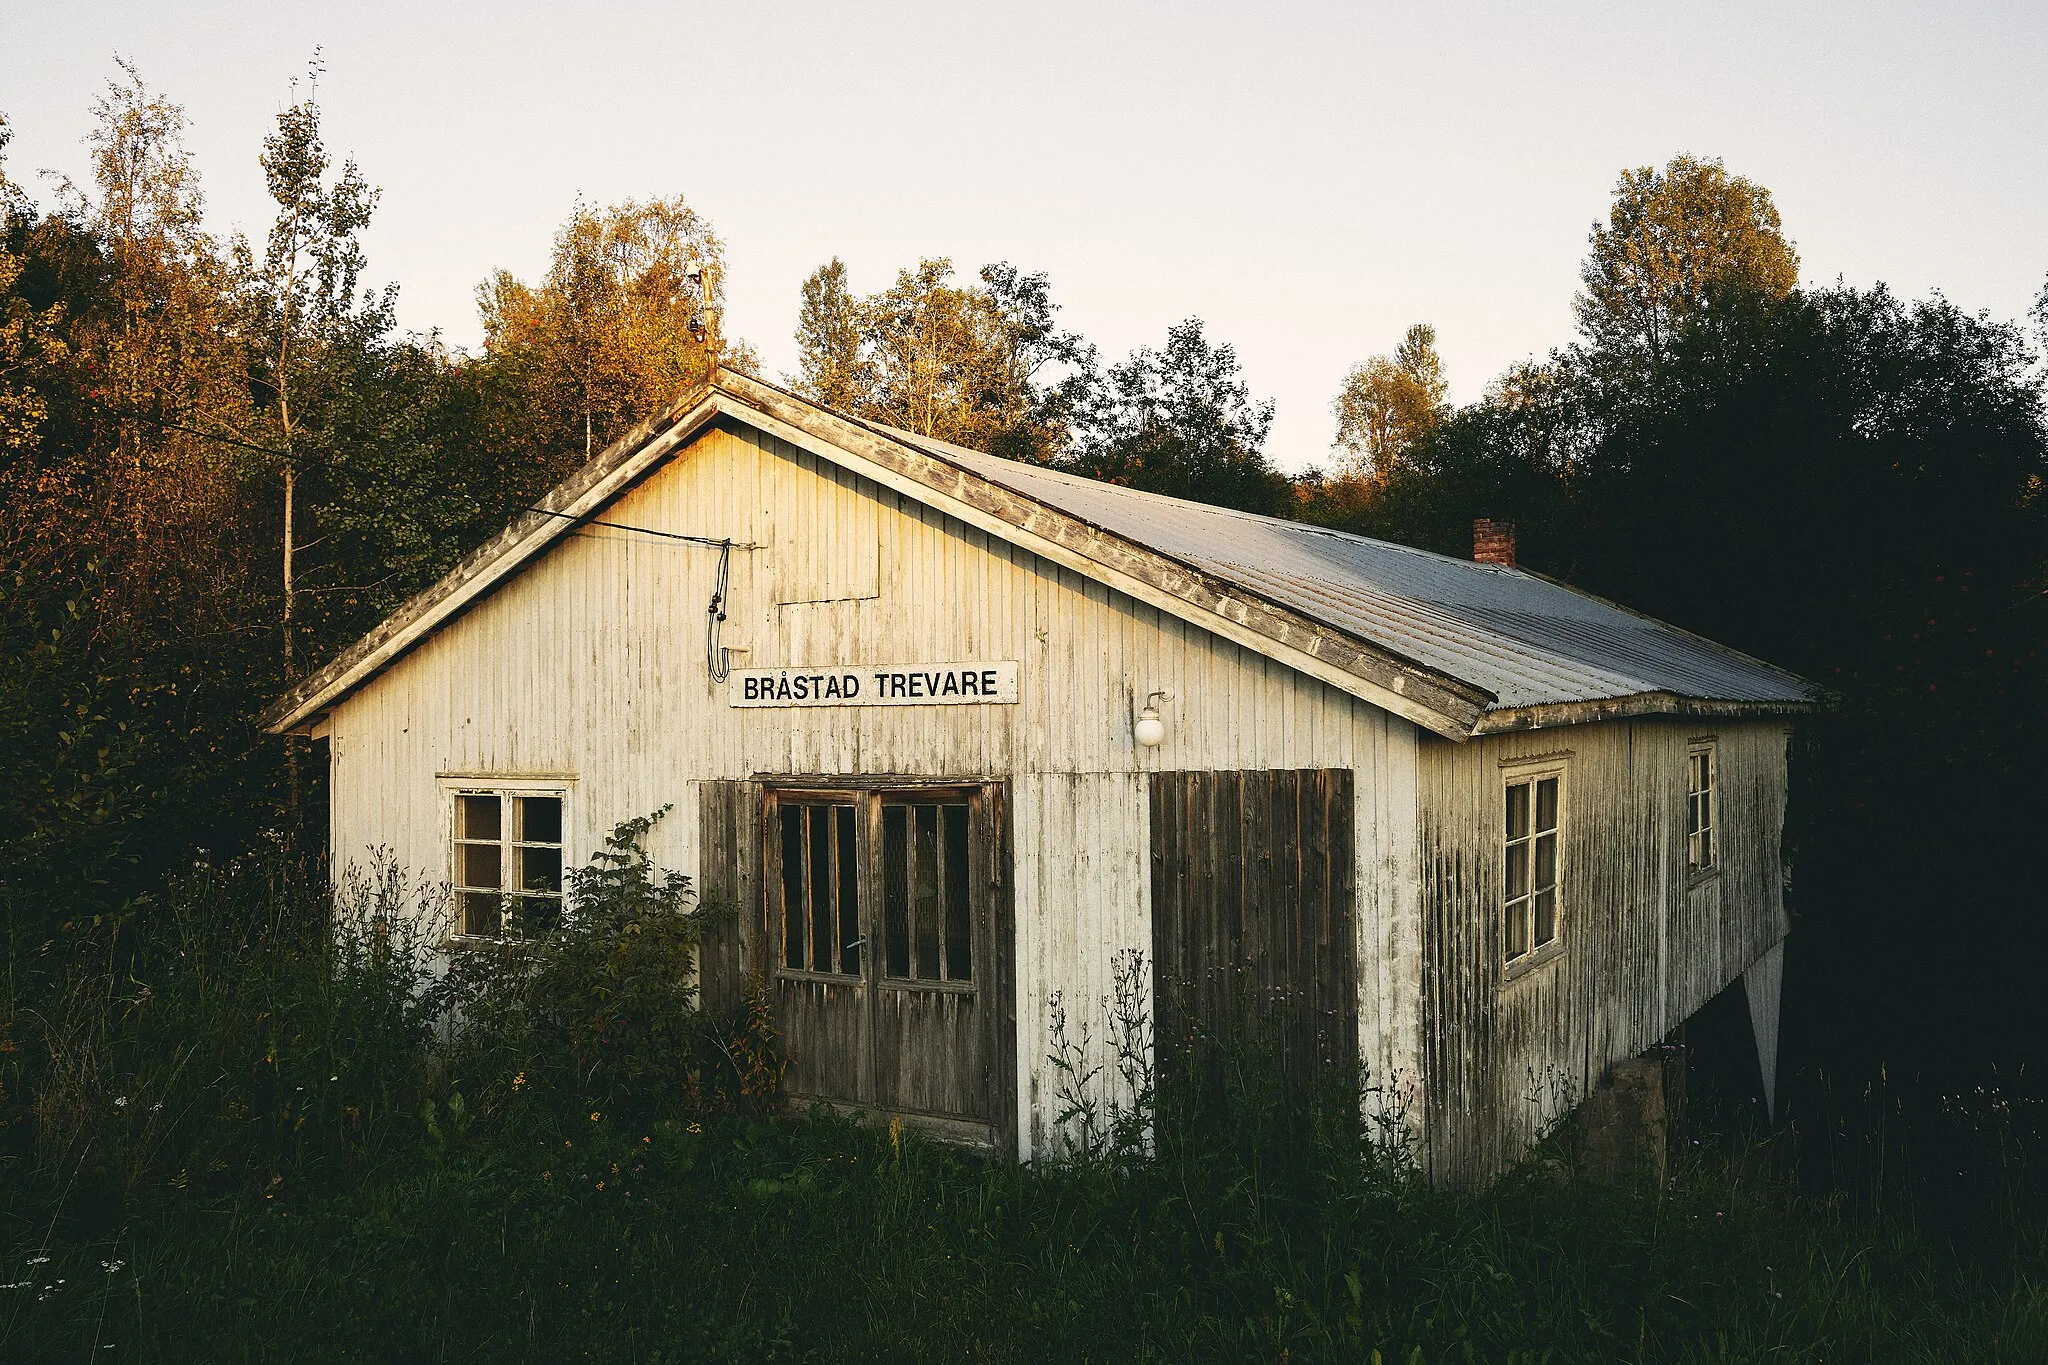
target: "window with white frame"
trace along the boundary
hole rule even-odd
[[[559,788],[498,788],[465,785],[454,790],[452,878],[456,901],[456,932],[469,936],[494,936],[508,931],[543,932],[560,923],[563,897],[565,791]]]
[[[1716,746],[1710,741],[1695,741],[1688,749],[1687,864],[1690,873],[1706,873],[1717,866],[1716,825]]]
[[[1511,773],[1506,780],[1504,799],[1504,846],[1503,947],[1505,962],[1513,968],[1557,941],[1560,916],[1560,836],[1563,772],[1553,771]]]

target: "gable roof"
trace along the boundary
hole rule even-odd
[[[985,478],[1218,576],[1491,693],[1490,714],[1649,695],[1757,705],[1809,703],[1810,691],[1797,676],[1687,632],[1523,569],[1463,560],[1354,534],[1148,493],[896,432],[897,437],[942,454]]]
[[[999,537],[1452,738],[1620,715],[1785,713],[1809,708],[1812,690],[1793,674],[1527,571],[1464,561],[1350,534],[1166,497],[995,457],[878,424],[845,418],[761,381],[722,372],[594,458],[522,517],[265,711],[260,721],[272,733],[306,732],[328,710],[612,501],[721,416],[756,427]]]

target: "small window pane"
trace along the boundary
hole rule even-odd
[[[1534,944],[1540,947],[1552,941],[1556,936],[1556,894],[1554,890],[1546,890],[1538,893],[1534,898],[1535,912]]]
[[[1536,814],[1535,827],[1538,831],[1556,829],[1558,812],[1558,778],[1544,778],[1536,783]]]
[[[943,806],[945,841],[945,946],[947,979],[960,981],[972,980],[968,808],[963,805]]]
[[[1529,831],[1529,783],[1517,783],[1506,787],[1506,829],[1508,839],[1518,839],[1526,837]]]
[[[497,840],[501,838],[500,799],[496,794],[484,795],[465,795],[460,797],[460,839]]]
[[[529,934],[547,934],[560,926],[562,900],[552,896],[520,896],[512,899],[512,909],[520,931]]]
[[[804,885],[804,810],[797,806],[782,806],[780,810],[782,829],[782,891],[784,951],[784,966],[801,970],[806,964],[805,946],[807,942]]]
[[[499,888],[502,883],[502,846],[495,844],[465,844],[460,846],[462,886],[482,888]]]
[[[1535,842],[1535,872],[1533,886],[1540,890],[1554,887],[1557,880],[1557,837],[1554,833],[1539,836]]]
[[[560,848],[521,847],[517,851],[521,870],[520,889],[525,891],[560,892],[562,885],[562,852]]]
[[[1525,954],[1529,949],[1527,934],[1528,902],[1521,901],[1506,907],[1506,957],[1511,960]]]
[[[810,806],[809,886],[810,892],[808,909],[812,939],[810,965],[815,971],[830,971],[838,956],[834,939],[835,929],[832,890],[834,863],[832,852],[831,809],[825,806]]]
[[[1528,893],[1529,845],[1524,842],[1510,845],[1506,852],[1506,895],[1509,900],[1519,899]]]
[[[1701,831],[1698,865],[1704,868],[1715,866],[1715,838],[1713,830],[1709,828]]]
[[[915,827],[912,870],[913,938],[915,957],[915,976],[920,979],[935,979],[939,977],[940,910],[938,808],[930,805],[913,806]]]
[[[463,892],[461,896],[461,932],[470,935],[494,935],[502,931],[501,898],[496,893]]]
[[[557,797],[523,797],[515,799],[517,815],[518,841],[524,842],[560,844],[562,840],[562,800]]]
[[[883,869],[885,970],[891,977],[906,978],[910,973],[908,808],[900,805],[885,805],[882,810],[883,832]]]
[[[855,976],[861,974],[862,934],[859,922],[858,899],[859,881],[856,857],[855,812],[852,806],[835,806],[838,841],[838,905],[839,971]]]

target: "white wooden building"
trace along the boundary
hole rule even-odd
[[[1155,1011],[1199,1010],[1220,989],[1280,987],[1304,1036],[1365,1064],[1372,1101],[1402,1114],[1439,1179],[1475,1179],[1501,1168],[1612,1065],[1654,1044],[1740,975],[1746,980],[1770,1079],[1785,918],[1781,850],[1788,734],[1809,690],[1790,674],[1501,562],[1472,562],[1080,479],[841,417],[766,384],[725,374],[625,437],[265,715],[269,729],[328,741],[334,866],[363,863],[377,848],[449,882],[457,931],[495,932],[504,901],[545,915],[562,879],[618,821],[673,805],[651,841],[655,857],[739,908],[738,931],[705,956],[706,1001],[729,1004],[748,969],[771,979],[796,1093],[917,1117],[1026,1157],[1055,1144],[1051,1004],[1100,1041],[1116,954],[1143,953]]]

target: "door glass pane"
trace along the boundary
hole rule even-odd
[[[915,827],[913,843],[912,888],[912,932],[914,948],[914,975],[921,979],[937,979],[939,975],[939,869],[938,807],[929,805],[913,806]]]
[[[856,976],[861,973],[862,933],[859,916],[859,879],[856,859],[855,810],[850,806],[834,807],[836,814],[839,901],[838,905],[839,971]]]
[[[500,801],[496,794],[483,795],[465,795],[460,798],[461,829],[458,837],[463,839],[496,840],[501,838]]]
[[[943,806],[945,842],[945,950],[947,979],[965,981],[972,979],[972,955],[970,902],[969,809],[963,805]]]
[[[1529,828],[1529,787],[1527,783],[1519,783],[1506,787],[1506,831],[1508,839],[1519,839],[1527,836]]]
[[[1536,814],[1535,827],[1538,831],[1556,829],[1558,816],[1558,779],[1553,777],[1540,780],[1536,785]]]
[[[559,797],[515,797],[517,831],[517,841],[524,842],[561,844],[562,840],[562,803]]]
[[[882,810],[883,832],[883,870],[885,970],[890,977],[904,978],[910,975],[909,888],[908,869],[909,847],[908,832],[908,808],[898,805],[885,805]]]
[[[495,844],[466,844],[460,846],[462,884],[469,887],[496,888],[501,887],[502,869],[502,846]]]
[[[810,895],[807,907],[812,934],[810,964],[813,970],[829,972],[839,956],[834,942],[835,920],[833,907],[832,884],[835,861],[832,855],[831,808],[821,805],[808,808],[810,830],[808,866]]]
[[[784,948],[784,965],[798,970],[806,963],[805,947],[807,938],[805,927],[804,860],[804,811],[799,806],[781,806],[780,813],[782,828],[782,892]]]

